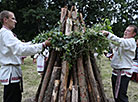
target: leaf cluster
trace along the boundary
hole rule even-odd
[[[81,30],[77,31],[72,31],[70,35],[66,35],[61,32],[60,31],[60,26],[57,28],[51,30],[47,32],[43,32],[41,33],[33,39],[33,43],[39,43],[44,41],[49,38],[51,38],[51,48],[58,51],[61,51],[65,54],[62,57],[69,62],[73,61],[74,60],[80,56],[82,54],[86,54],[90,52],[95,53],[95,52],[99,54],[99,55],[103,54],[104,49],[105,50],[108,50],[109,46],[108,48],[110,42],[107,39],[102,33],[99,32],[102,30],[106,30],[112,32],[112,27],[110,26],[110,22],[107,18],[103,23],[94,24],[91,28],[87,27],[85,32],[84,34]]]

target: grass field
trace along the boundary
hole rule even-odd
[[[35,94],[38,86],[39,86],[40,81],[41,77],[37,74],[36,65],[34,64],[33,63],[32,59],[29,57],[25,59],[25,62],[23,66],[22,64],[23,77],[24,81],[24,85],[23,100],[22,102],[24,102],[25,99],[32,97],[34,97]],[[111,81],[111,74],[112,70],[110,66],[110,61],[106,58],[103,56],[101,60],[98,60],[98,66],[100,67],[102,79],[103,79],[104,88],[106,96],[111,99],[113,98],[112,92]],[[129,101],[132,102],[138,102],[138,83],[136,83],[131,81],[129,85],[128,91]],[[1,84],[0,86],[0,102],[2,102],[3,91],[3,87]]]

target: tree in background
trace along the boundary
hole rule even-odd
[[[130,24],[134,24],[138,25],[138,1],[136,0],[2,0],[0,3],[0,11],[4,10],[4,9],[13,11],[15,13],[18,22],[14,31],[20,39],[25,39],[26,41],[30,40],[36,36],[36,35],[44,30],[49,30],[53,28],[58,21],[59,21],[61,8],[67,5],[70,10],[71,6],[75,4],[80,12],[83,14],[85,22],[87,26],[91,26],[96,23],[98,22],[102,22],[102,18],[107,18],[111,20],[112,22],[112,27],[114,32],[120,36],[121,36],[120,33],[124,34],[123,33],[124,29]]]

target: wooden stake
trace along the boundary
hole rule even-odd
[[[80,59],[79,57],[77,61],[78,75],[79,84],[80,94],[80,102],[89,102],[89,100],[88,95],[86,82],[85,77],[84,69],[83,64],[83,60],[81,56]]]
[[[65,102],[67,93],[67,86],[69,71],[69,66],[67,61],[63,61],[62,64],[61,79],[60,77],[61,82],[59,94],[58,98],[58,102]]]
[[[52,95],[51,102],[56,102],[57,100],[58,89],[59,89],[60,80],[55,80],[54,87]]]
[[[48,65],[46,75],[45,73],[44,79],[42,85],[42,86],[39,97],[38,102],[42,102],[44,95],[44,93],[48,85],[48,84],[50,77],[50,76],[52,72],[53,68],[56,58],[57,52],[56,52],[53,50],[51,54],[50,60]]]
[[[96,60],[93,53],[90,53],[91,57],[90,55],[92,65],[93,71],[94,72],[96,81],[97,81],[99,93],[101,98],[101,102],[108,102],[107,98],[106,97],[104,91],[104,87],[102,86],[104,86],[102,82],[102,79],[100,73],[98,66],[97,68]]]
[[[97,86],[97,82],[96,82],[94,74],[92,68],[90,58],[90,56],[87,56],[87,60],[85,60],[85,66],[87,67],[85,67],[87,71],[89,80],[90,81],[89,85],[90,84],[92,91],[94,102],[100,102],[100,97]]]
[[[43,100],[45,102],[50,102],[52,95],[53,90],[52,92],[54,85],[55,79],[56,79],[60,76],[61,68],[62,67],[54,67],[53,70],[52,75],[49,82],[47,89],[45,92]]]

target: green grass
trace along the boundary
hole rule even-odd
[[[36,65],[37,64],[33,64],[33,60],[29,57],[25,59],[25,61],[24,65],[20,66],[22,67],[23,74],[24,88],[23,97],[23,101],[28,98],[35,96],[35,94],[39,85],[39,83],[41,78],[42,77],[38,75]]]
[[[24,102],[25,99],[32,97],[34,97],[36,93],[37,88],[38,88],[41,77],[37,73],[36,64],[33,64],[33,62],[31,58],[29,57],[28,56],[25,60],[24,66],[23,64],[22,66],[23,76],[24,84],[23,101],[21,102]],[[100,67],[101,75],[103,80],[102,80],[104,85],[104,89],[105,93],[108,98],[113,99],[112,90],[111,82],[111,78],[112,68],[110,67],[110,63],[109,59],[108,59],[103,56],[101,60],[98,60],[98,66]],[[138,83],[133,82],[131,81],[129,85],[128,90],[129,102],[138,102]],[[3,102],[1,101],[2,99],[3,87],[4,86],[0,85],[0,102]]]

